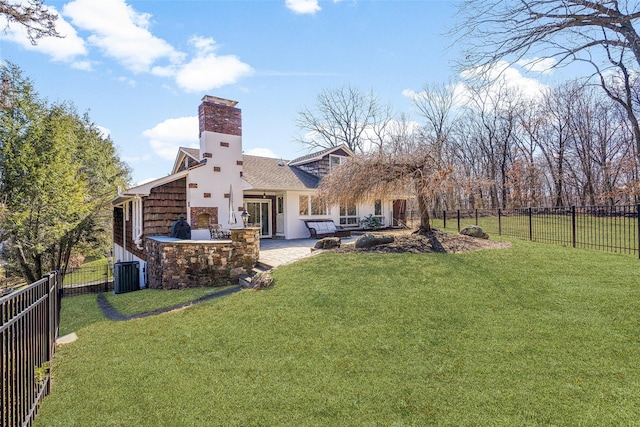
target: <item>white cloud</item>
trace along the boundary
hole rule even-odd
[[[534,58],[530,59],[523,59],[517,62],[517,64],[524,69],[529,72],[533,72],[543,74],[551,74],[557,64],[557,60],[553,58]]]
[[[134,80],[130,78],[123,76],[116,78],[116,81],[123,83],[131,87],[135,87],[137,86],[137,82]]]
[[[412,100],[416,99],[418,95],[418,93],[411,89],[405,89],[401,91],[402,96],[403,96]]]
[[[153,157],[149,154],[144,154],[146,155],[136,156],[120,156],[121,160],[129,164],[136,164],[145,163],[149,162],[152,158]]]
[[[189,117],[184,117],[168,119],[158,124],[154,128],[143,131],[143,136],[149,139],[149,143],[155,154],[162,158],[170,160],[174,159],[180,146],[185,146],[194,148],[199,146],[198,135],[198,116],[191,116]]]
[[[97,125],[98,130],[101,132],[103,137],[106,138],[110,137],[111,134],[111,130],[108,128],[101,126]]]
[[[503,60],[491,66],[479,67],[465,70],[460,73],[461,81],[455,83],[451,89],[453,93],[453,109],[468,107],[474,108],[478,106],[474,101],[485,99],[495,100],[498,105],[502,104],[502,97],[507,93],[511,92],[528,99],[535,99],[540,97],[547,91],[548,86],[536,79],[525,77],[515,68]],[[402,95],[412,100],[419,98],[422,94],[411,89],[402,90]]]
[[[93,68],[94,62],[87,60],[78,60],[80,61],[75,61],[71,64],[72,68],[84,71],[89,71],[93,70]]]
[[[74,0],[64,6],[63,13],[76,26],[92,33],[88,38],[89,43],[100,48],[107,56],[114,59],[133,72],[141,72],[148,71],[155,62],[164,59],[174,62],[180,62],[184,55],[176,50],[164,40],[154,36],[149,30],[151,15],[144,13],[138,13],[123,0]]]
[[[245,154],[255,156],[273,158],[279,158],[271,149],[258,147],[259,148],[253,148],[246,151]]]
[[[411,89],[404,89],[401,93],[404,97],[408,98],[413,101],[419,100],[425,96],[425,92],[423,91],[417,92]],[[453,84],[450,88],[452,95],[453,99],[453,103],[456,104],[460,103],[461,96],[462,98],[464,93],[461,93],[461,84]]]
[[[537,98],[541,96],[548,87],[538,80],[531,78],[525,77],[516,69],[512,67],[505,61],[500,61],[490,67],[480,67],[463,71],[460,75],[463,79],[469,81],[480,80],[490,83],[481,89],[487,94],[497,93],[499,89],[507,89],[516,91],[525,97],[530,98]],[[468,97],[473,96],[468,90],[465,83],[461,82],[456,88],[460,97]]]
[[[321,10],[317,0],[286,0],[285,4],[287,8],[298,14],[314,14]]]
[[[213,39],[197,36],[192,37],[189,41],[194,53],[190,59],[187,54],[176,49],[168,42],[153,35],[150,30],[152,18],[151,14],[138,12],[124,0],[72,0],[63,7],[61,16],[52,6],[48,8],[59,16],[56,29],[66,38],[44,38],[39,40],[37,45],[31,44],[23,27],[15,24],[8,27],[5,33],[0,32],[0,40],[8,40],[20,45],[27,49],[46,54],[54,60],[68,62],[75,69],[91,71],[99,62],[88,57],[90,47],[96,47],[107,57],[114,60],[130,71],[136,73],[149,72],[157,76],[172,79],[179,88],[188,92],[200,92],[236,83],[240,78],[253,74],[253,68],[233,55],[219,55],[217,45]],[[86,42],[77,34],[76,29],[88,33]],[[6,18],[0,17],[0,25],[6,24]],[[133,80],[129,79],[127,83],[132,84]]]
[[[6,28],[6,32],[0,32],[0,39],[2,39],[16,43],[25,49],[45,54],[55,61],[73,63],[76,57],[87,55],[87,50],[83,39],[79,37],[76,31],[63,17],[59,16],[56,22],[56,29],[63,37],[44,37],[38,40],[37,44],[33,45],[29,39],[24,26],[12,22],[8,27],[6,18],[4,16],[0,18],[0,27]],[[59,15],[58,11],[54,7],[48,6],[47,9],[52,13]]]
[[[190,92],[198,92],[221,87],[225,85],[236,83],[242,77],[253,74],[253,69],[247,64],[239,60],[236,56],[230,55],[218,56],[216,53],[217,47],[214,39],[195,36],[190,39],[190,43],[194,46],[197,53],[195,57],[187,63],[180,66],[175,75],[176,83],[183,89]],[[168,71],[159,69],[157,72],[162,73]]]

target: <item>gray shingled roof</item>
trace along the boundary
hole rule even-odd
[[[255,188],[262,189],[317,189],[320,179],[294,166],[288,166],[286,161],[278,159],[246,155],[243,155],[243,176],[245,180]]]
[[[292,164],[303,162],[307,160],[318,158],[332,151],[336,150],[336,147],[332,147],[319,151],[310,153],[292,160],[288,163],[294,163]]]
[[[200,159],[200,150],[197,148],[180,147],[180,149],[181,149],[192,156],[193,157],[198,160]]]
[[[326,155],[336,151],[343,151],[352,157],[354,154],[345,144],[341,144],[335,147],[331,147],[299,157],[287,163],[294,165],[298,165],[312,161],[320,159]]]

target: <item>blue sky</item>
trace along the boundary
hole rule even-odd
[[[65,39],[42,39],[36,47],[30,45],[19,27],[13,26],[0,37],[0,59],[16,63],[33,82],[40,95],[51,102],[70,101],[82,112],[88,111],[92,120],[110,134],[122,157],[132,167],[134,182],[140,182],[169,174],[178,147],[198,145],[197,108],[204,94],[237,100],[243,112],[243,144],[245,153],[291,159],[307,153],[306,148],[293,140],[302,133],[295,125],[296,114],[305,106],[313,106],[319,91],[349,85],[376,93],[380,100],[415,118],[407,92],[418,91],[427,83],[445,83],[456,77],[452,66],[459,53],[445,34],[455,23],[457,1],[349,0],[335,1],[297,0],[144,0],[84,0],[62,1],[49,0],[45,3],[60,14],[58,29]],[[513,78],[526,85],[532,82],[514,68]]]

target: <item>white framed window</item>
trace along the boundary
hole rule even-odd
[[[359,223],[357,213],[357,206],[354,204],[340,204],[340,216],[339,221],[341,226],[357,226]]]
[[[383,205],[382,200],[378,199],[374,201],[374,217],[375,217],[379,220],[381,225],[384,225],[385,221],[384,215],[383,212]]]
[[[342,164],[347,162],[347,157],[334,155],[329,155],[330,163],[330,170],[332,170]]]
[[[320,197],[312,195],[299,195],[299,216],[314,216],[327,215],[327,208],[325,203]]]
[[[278,196],[276,200],[276,213],[279,214],[284,214],[284,197],[280,196]]]

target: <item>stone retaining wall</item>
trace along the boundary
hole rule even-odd
[[[260,228],[246,228],[242,229],[231,229],[231,240],[183,240],[162,236],[151,236],[146,239],[146,252],[148,287],[155,289],[179,289],[208,286],[223,286],[238,283],[239,276],[249,273],[258,260],[260,244],[259,237]]]

